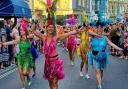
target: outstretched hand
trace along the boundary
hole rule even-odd
[[[123,51],[123,49],[121,48],[119,48],[119,51]]]
[[[7,43],[5,42],[1,44],[3,45],[1,46],[7,46]]]

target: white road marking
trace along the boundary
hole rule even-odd
[[[14,69],[9,71],[1,75],[0,78],[1,79],[5,77],[14,72],[18,69],[16,68]]]

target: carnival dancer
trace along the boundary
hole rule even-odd
[[[80,49],[80,55],[82,60],[80,66],[80,74],[81,78],[83,75],[82,71],[85,63],[86,74],[86,78],[89,79],[90,77],[88,71],[88,58],[89,44],[90,46],[89,39],[89,34],[94,36],[98,36],[99,35],[93,32],[94,31],[89,30],[89,27],[88,27],[86,22],[83,23],[84,29],[83,27],[84,30],[79,34],[81,34],[81,38]]]
[[[80,49],[81,59],[82,59],[80,67],[80,76],[83,76],[82,71],[82,70],[84,66],[85,63],[86,74],[86,78],[89,79],[90,77],[89,78],[88,67],[88,57],[87,53],[88,55],[89,45],[89,31],[85,30],[87,31],[82,31],[81,34],[81,38]],[[87,29],[86,27],[85,29]]]
[[[106,67],[107,63],[108,65],[109,59],[109,51],[108,53],[107,48],[108,44],[114,48],[118,50],[123,50],[117,46],[110,41],[106,36],[102,35],[103,31],[104,30],[100,27],[98,27],[97,32],[98,35],[100,35],[100,37],[94,37],[91,42],[91,48],[89,54],[89,64],[92,65],[93,65],[95,72],[96,77],[98,84],[98,89],[103,89],[102,86],[103,75],[103,71]]]
[[[68,38],[67,43],[67,47],[69,54],[71,65],[74,65],[74,58],[77,44],[76,36],[74,35],[70,35]],[[71,31],[75,30],[74,27],[71,27],[70,30]]]
[[[25,76],[27,79],[27,84],[30,85],[31,83],[29,75],[30,71],[30,68],[33,68],[34,64],[33,66],[33,62],[32,57],[30,49],[31,45],[27,37],[28,33],[27,35],[27,30],[25,30],[21,29],[20,32],[20,36],[21,34],[20,38],[18,35],[15,34],[15,36],[14,34],[15,40],[8,42],[3,43],[3,46],[15,44],[19,44],[19,47],[20,51],[17,55],[17,63],[20,76],[23,86],[22,89],[25,89],[26,85]]]
[[[61,40],[61,38],[64,39],[62,38],[67,37],[72,34],[75,34],[79,31],[77,30],[78,31],[75,30],[68,33],[60,34],[62,35],[56,34],[56,30],[54,29],[57,28],[53,25],[48,25],[46,28],[46,35],[41,34],[41,33],[36,31],[35,28],[36,30],[36,24],[33,24],[32,26],[32,30],[36,36],[43,40],[44,40],[44,45],[43,47],[45,60],[44,73],[43,77],[48,80],[50,88],[51,89],[58,89],[58,80],[63,79],[64,77],[63,69],[64,65],[63,64],[63,59],[62,61],[59,57],[59,55],[57,51],[57,44],[58,40]]]
[[[65,38],[62,40],[63,44],[63,50],[68,51],[67,47],[65,46],[67,46],[66,43],[68,38]],[[68,31],[66,26],[63,26],[63,29],[64,33],[67,33]]]
[[[38,37],[34,36],[34,35],[32,31],[30,31],[29,34],[28,38],[29,36],[29,40],[31,43],[31,51],[33,59],[33,61],[34,65],[32,69],[33,69],[33,73],[32,77],[35,77],[36,73],[36,59],[38,59],[39,55],[37,49],[37,42],[36,38]]]

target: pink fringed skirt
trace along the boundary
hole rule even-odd
[[[48,80],[54,80],[52,79],[57,78],[59,80],[64,78],[64,61],[58,58],[51,58],[47,60],[45,60],[44,74],[43,77]]]

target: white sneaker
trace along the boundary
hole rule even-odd
[[[82,72],[80,72],[80,77],[83,77],[84,76]]]
[[[86,79],[90,79],[90,77],[87,73],[86,75]]]
[[[63,52],[65,49],[66,48],[62,48]]]
[[[121,56],[120,56],[121,59],[125,57]]]
[[[126,60],[128,60],[127,56],[125,59]]]
[[[59,46],[61,44],[59,43],[56,45]]]
[[[71,62],[71,65],[74,66],[74,64],[75,63]]]
[[[101,85],[97,87],[99,88],[97,89],[103,89]]]
[[[29,81],[28,84],[29,87],[31,85],[31,81]]]
[[[25,89],[25,87],[20,88],[23,89]]]
[[[66,48],[65,49],[68,53],[68,49]]]
[[[26,89],[26,84],[23,84],[21,89]]]
[[[117,55],[118,55],[117,51],[116,54]]]

